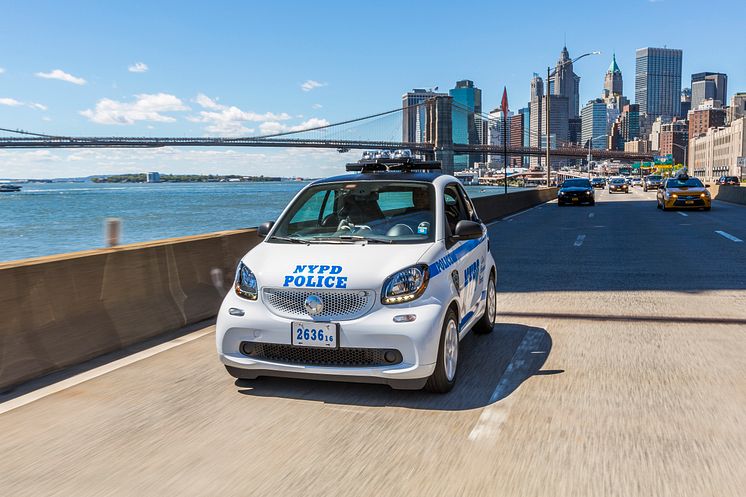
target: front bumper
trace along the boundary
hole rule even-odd
[[[270,312],[261,301],[247,301],[229,292],[219,311],[216,329],[216,344],[219,357],[232,375],[242,378],[255,378],[261,376],[275,376],[383,383],[399,388],[421,388],[434,371],[443,319],[447,306],[433,298],[417,301],[417,305],[384,306],[378,302],[366,315],[354,320],[339,321],[339,354],[327,349],[298,348],[291,344],[291,319],[280,317]],[[395,351],[396,357],[394,364],[363,360],[353,362],[350,357],[374,357],[387,351]],[[394,323],[393,317],[402,314],[416,314],[415,322]],[[259,354],[245,353],[247,343],[258,347]],[[231,308],[244,310],[244,316],[230,315]],[[304,357],[310,358],[304,363]]]
[[[580,195],[568,195],[558,196],[558,203],[565,204],[575,204],[590,203],[594,202],[594,195],[578,194]]]
[[[628,187],[610,187],[609,190],[610,194],[612,192],[621,192],[628,193]]]
[[[700,197],[698,196],[694,198],[685,198],[679,197],[675,198],[671,197],[663,200],[664,204],[666,208],[687,209],[711,208],[711,197]]]

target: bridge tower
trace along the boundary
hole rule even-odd
[[[447,95],[438,95],[426,101],[427,111],[426,141],[433,144],[435,160],[441,161],[443,172],[447,174],[454,174],[454,160],[452,125],[452,97]]]

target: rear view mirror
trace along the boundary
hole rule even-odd
[[[274,225],[274,221],[270,221],[268,222],[263,223],[258,227],[257,231],[257,235],[261,237],[266,237],[267,235],[271,230]]]

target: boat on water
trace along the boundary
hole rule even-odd
[[[12,184],[0,184],[0,192],[17,192],[21,190],[21,186],[16,185]]]

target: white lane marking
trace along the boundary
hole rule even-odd
[[[579,234],[574,244],[575,247],[580,247],[583,243],[586,237],[586,235],[585,234],[581,234],[580,236]]]
[[[502,218],[502,220],[509,220],[513,218],[526,213],[535,209],[537,209],[537,210],[542,208],[544,204],[540,204],[536,206],[519,212]]]
[[[208,328],[194,332],[136,353],[123,358],[71,377],[0,404],[0,415],[35,401],[93,379],[118,369],[195,340],[214,332],[214,326],[209,326]]]
[[[739,243],[743,242],[744,241],[726,232],[722,231],[716,231],[714,232],[734,242]]]
[[[688,214],[685,213],[680,211],[677,211],[678,214],[685,217],[688,217]]]
[[[593,218],[595,215],[595,213],[589,213],[588,218]]]
[[[484,408],[477,422],[467,437],[471,442],[490,437],[496,437],[507,419],[515,397],[509,394],[515,391],[521,383],[527,379],[530,365],[530,355],[537,347],[542,337],[542,332],[531,328],[524,337],[499,381],[489,400],[489,405]]]

